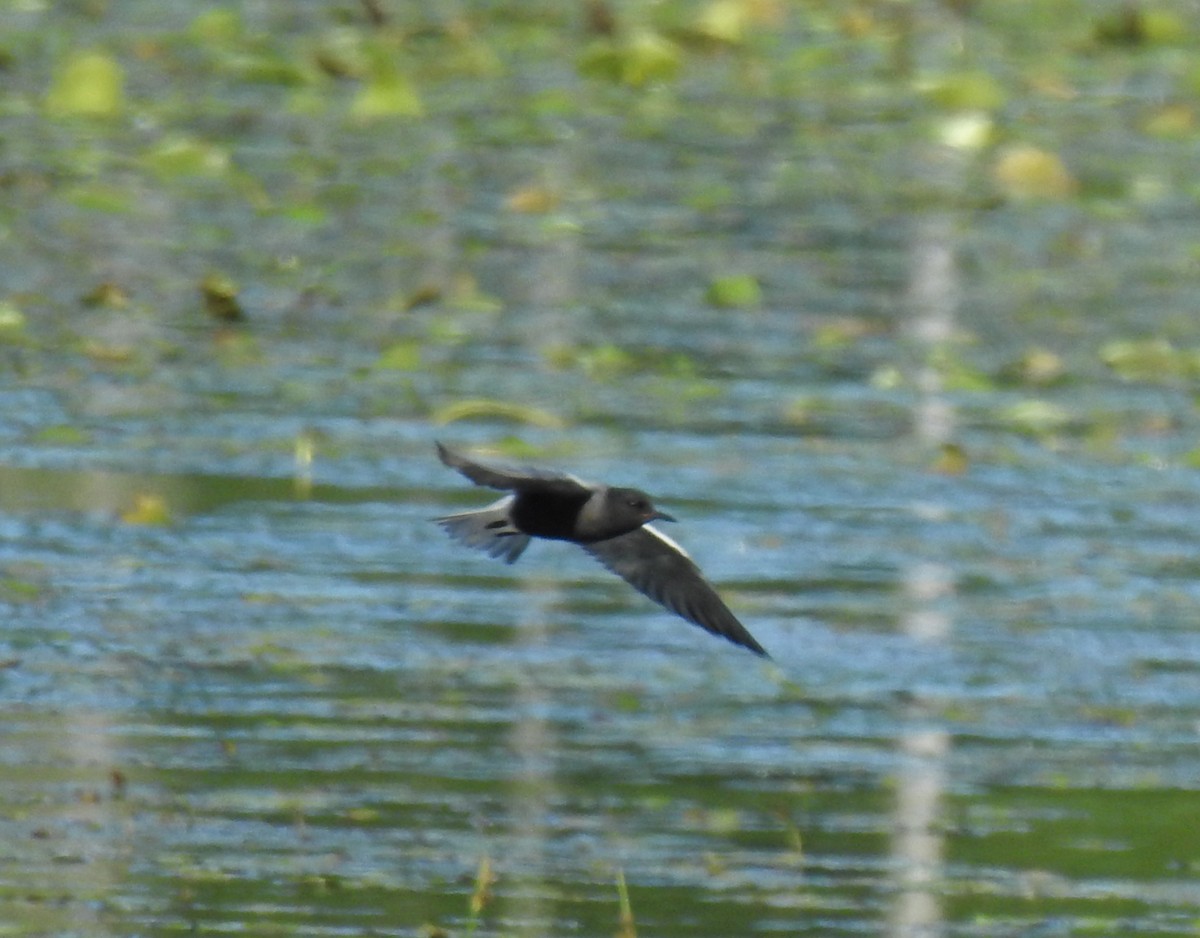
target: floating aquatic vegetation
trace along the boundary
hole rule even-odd
[[[1026,145],[1017,145],[1004,150],[993,165],[992,176],[1000,190],[1005,196],[1016,201],[1055,200],[1067,199],[1075,195],[1079,186],[1059,155],[1037,147]]]
[[[125,106],[124,91],[124,70],[114,58],[102,52],[89,51],[75,53],[60,65],[45,101],[46,111],[55,117],[112,117],[120,113]]]
[[[160,495],[153,493],[140,493],[135,498],[133,505],[121,513],[120,517],[122,522],[130,525],[149,526],[164,526],[172,523],[172,516],[166,500]]]
[[[762,291],[758,280],[753,274],[732,274],[711,280],[706,290],[705,298],[709,305],[722,308],[743,308],[757,306],[762,302]]]
[[[555,414],[541,408],[505,401],[482,399],[470,399],[458,401],[435,410],[429,419],[436,424],[446,424],[462,420],[490,419],[522,423],[552,429],[563,429],[567,423]]]
[[[654,30],[643,27],[616,38],[607,37],[596,40],[585,49],[579,62],[580,72],[589,77],[603,78],[613,82],[637,88],[674,79],[682,68],[682,54],[677,44]]]
[[[369,64],[364,83],[351,104],[350,114],[361,121],[372,121],[391,118],[419,118],[425,115],[424,105],[411,78],[398,64],[396,51],[383,45],[369,47]]]

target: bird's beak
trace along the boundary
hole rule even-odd
[[[648,520],[658,520],[670,522],[675,522],[678,520],[669,514],[661,511],[655,510]]]

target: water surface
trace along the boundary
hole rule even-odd
[[[548,5],[524,17],[501,3],[441,16],[416,4],[375,40],[361,13],[245,4],[231,33],[179,3],[62,10],[21,4],[1,14],[13,59],[3,118],[10,165],[2,263],[8,291],[0,389],[0,893],[10,934],[610,935],[618,931],[620,876],[640,935],[1188,935],[1196,932],[1200,699],[1194,374],[1194,140],[1145,128],[1185,67],[1170,41],[1118,49],[1047,18],[1038,41],[989,3],[965,18],[922,8],[906,66],[893,27],[790,8],[730,48],[688,39],[686,10],[620,10],[622,17],[662,15],[682,66],[672,82],[632,88],[581,77],[576,66],[591,37]],[[435,460],[436,440],[644,488],[683,522],[674,530],[775,660],[767,663],[666,615],[566,544],[537,544],[512,568],[448,542],[429,519],[488,500]],[[962,152],[940,142],[948,112],[922,75],[999,74],[1005,96],[990,115],[1006,133],[1058,153],[1079,179],[1076,192],[1029,202],[1005,193],[989,172],[999,148]],[[423,98],[424,116],[357,122],[349,112],[363,77],[320,74],[315,51],[377,41],[397,55]],[[107,120],[41,114],[44,83],[74,47],[107,49],[126,69],[125,111]],[[237,279],[245,323],[218,323],[205,312],[197,284],[213,268]],[[759,283],[761,301],[729,308],[705,300],[712,282],[746,272]],[[179,141],[229,157],[179,171]],[[120,285],[128,302],[81,302],[104,282]],[[534,212],[513,196],[533,187],[554,196]],[[1123,341],[1150,363],[1112,365]],[[1030,352],[1049,353],[1058,371],[1032,368]]]

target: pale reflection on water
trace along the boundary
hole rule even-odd
[[[897,786],[896,815],[892,847],[896,893],[890,914],[891,932],[896,938],[938,938],[944,929],[940,897],[945,877],[941,831],[946,765],[952,738],[946,730],[931,725],[925,702],[918,699],[906,707],[906,723],[897,740],[901,756]],[[909,331],[916,340],[918,361],[915,385],[918,393],[913,415],[913,434],[930,462],[952,442],[957,428],[953,406],[944,393],[942,379],[932,362],[953,337],[960,291],[954,242],[955,216],[947,212],[930,212],[916,219],[911,247],[912,270],[908,290]],[[905,610],[899,621],[903,632],[922,644],[941,644],[951,639],[955,573],[932,549],[932,556],[917,556],[902,570]],[[941,169],[946,186],[960,183],[961,167],[952,152],[929,153],[929,161]],[[923,501],[911,507],[915,515],[934,525],[946,519],[948,506],[938,501]]]
[[[514,704],[515,720],[511,730],[511,748],[516,761],[509,786],[509,816],[515,832],[512,848],[500,861],[518,881],[511,903],[511,915],[522,935],[542,935],[554,918],[548,898],[554,889],[551,877],[552,860],[545,850],[545,842],[555,834],[548,816],[552,805],[558,801],[556,755],[562,747],[547,716],[555,711],[557,705],[546,686],[541,682],[536,668],[525,668],[518,673]],[[517,647],[529,652],[529,660],[537,660],[539,651],[550,639],[546,625],[546,609],[556,606],[560,592],[539,578],[529,581],[532,588],[519,591],[512,607],[518,631]]]

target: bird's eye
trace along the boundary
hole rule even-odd
[[[648,509],[648,505],[644,500],[638,499],[631,499],[627,502],[628,506],[638,511],[644,511]]]

